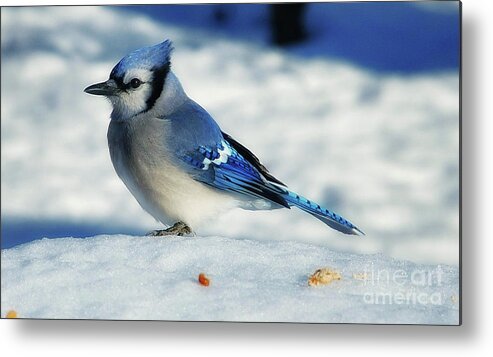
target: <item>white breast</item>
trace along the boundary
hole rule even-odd
[[[118,175],[143,208],[156,219],[164,224],[169,225],[181,221],[193,228],[224,210],[243,205],[243,203],[226,193],[194,180],[171,161],[170,157],[166,151],[164,141],[167,123],[163,120],[150,118],[132,120],[132,123],[111,122],[108,132],[108,140],[112,162]]]

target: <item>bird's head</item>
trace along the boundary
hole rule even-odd
[[[119,63],[112,69],[109,80],[89,86],[84,91],[89,94],[106,96],[110,100],[113,106],[113,115],[121,119],[127,119],[150,110],[154,107],[164,91],[165,83],[170,75],[170,56],[173,48],[171,41],[167,40],[163,42],[153,46],[141,48],[132,52],[121,59]]]

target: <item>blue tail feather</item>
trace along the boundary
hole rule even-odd
[[[285,196],[286,200],[290,205],[295,206],[317,218],[332,228],[346,234],[359,235],[364,235],[364,233],[350,222],[344,218],[312,201],[291,191],[287,191],[287,196]]]

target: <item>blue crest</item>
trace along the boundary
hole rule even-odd
[[[170,65],[170,56],[173,49],[171,40],[165,40],[165,41],[156,45],[138,49],[123,57],[117,65],[113,69],[110,75],[110,78],[116,78],[123,77],[128,70],[132,68],[143,68],[153,70]]]

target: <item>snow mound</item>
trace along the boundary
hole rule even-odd
[[[459,324],[458,282],[459,272],[457,267],[442,265],[425,265],[397,260],[380,255],[358,255],[331,251],[326,247],[292,242],[239,240],[217,237],[136,237],[120,235],[103,235],[85,239],[67,238],[38,240],[2,251],[2,304],[1,313],[4,317],[9,310],[15,310],[21,318],[177,320],[263,321],[366,323],[447,324]],[[330,267],[341,274],[342,278],[327,285],[314,287],[308,285],[308,277],[321,267]],[[211,279],[207,288],[199,284],[197,279],[201,272]]]

